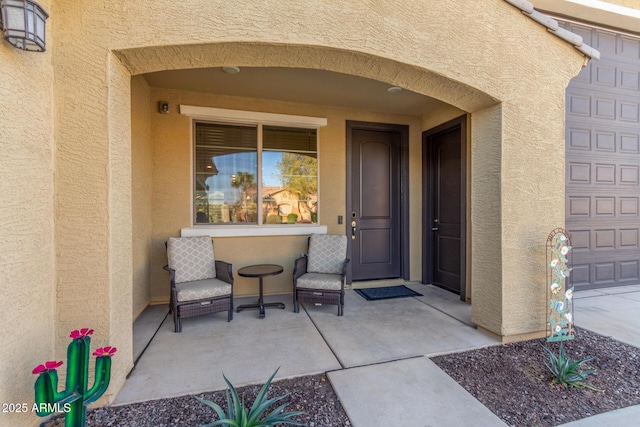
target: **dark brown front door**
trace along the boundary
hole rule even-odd
[[[351,280],[363,280],[401,277],[401,144],[403,133],[393,128],[358,126],[351,123],[348,130],[350,167],[348,184],[349,192],[347,219],[347,233],[350,240],[351,272]]]
[[[465,118],[462,117],[425,133],[423,137],[425,156],[425,199],[428,203],[425,207],[425,260],[424,265],[425,283],[431,283],[461,295],[461,299],[465,299],[465,283],[464,279],[465,251],[466,194],[465,189],[466,142]]]

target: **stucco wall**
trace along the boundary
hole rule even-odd
[[[57,273],[56,296],[56,357],[61,360],[66,358],[69,331],[85,327],[94,328],[92,347],[111,345],[119,348],[113,366],[110,388],[102,400],[107,401],[118,391],[132,365],[132,303],[131,158],[131,116],[130,75],[118,60],[110,54],[105,43],[116,24],[105,9],[101,13],[79,2],[55,1],[51,22],[53,35],[54,73],[53,83],[55,115],[54,133],[55,143],[55,230]],[[90,30],[99,16],[111,22]]]
[[[26,52],[16,49],[0,38],[0,67],[2,74],[0,81],[0,155],[3,164],[0,170],[0,184],[2,196],[0,207],[0,297],[2,301],[0,318],[0,404],[28,404],[27,414],[0,412],[0,426],[34,425],[37,417],[32,412],[34,375],[30,373],[36,366],[54,358],[54,333],[55,275],[53,227],[53,152],[53,79],[51,50],[41,53]],[[49,11],[50,1],[39,1]]]
[[[640,1],[636,0],[604,0],[608,3],[616,4],[618,5],[636,9],[640,9]]]
[[[191,119],[178,113],[180,104],[232,109],[313,116],[327,118],[327,126],[319,129],[319,182],[320,196],[319,223],[328,226],[328,233],[345,234],[345,226],[337,223],[338,214],[346,218],[345,206],[346,182],[346,121],[350,120],[401,124],[410,126],[410,178],[411,230],[420,230],[421,207],[421,133],[420,116],[398,116],[326,106],[293,103],[170,90],[159,88],[151,88],[151,136],[153,147],[153,188],[163,191],[154,191],[152,215],[153,231],[153,247],[152,262],[150,266],[152,297],[153,302],[168,301],[168,274],[161,268],[167,262],[164,244],[168,237],[180,235],[180,229],[191,226],[192,195],[191,190]],[[267,238],[214,238],[216,257],[234,263],[234,271],[240,267],[258,262],[276,262],[286,267],[283,274],[270,278],[267,293],[290,293],[293,261],[306,247],[306,237],[271,237]],[[421,267],[420,263],[421,243],[419,231],[409,235],[411,250],[410,259],[412,280],[421,280]],[[234,293],[239,296],[257,294],[256,280],[243,278],[236,275]],[[171,113],[161,114],[154,108],[160,100],[169,102]]]
[[[422,130],[429,130],[456,118],[466,114],[466,112],[462,110],[451,105],[447,105],[430,111],[422,116]]]
[[[108,111],[108,133],[109,137],[108,152],[109,160],[107,169],[108,181],[107,203],[109,207],[108,228],[108,291],[108,301],[101,301],[100,310],[106,309],[109,323],[106,338],[108,343],[120,349],[118,363],[112,367],[111,386],[101,401],[109,402],[124,382],[124,378],[133,366],[132,347],[132,227],[131,178],[131,115],[130,74],[116,57],[110,55],[107,68],[109,72]],[[99,334],[96,340],[98,345],[102,338]]]
[[[472,233],[471,246],[471,266],[472,284],[471,289],[472,309],[472,321],[478,325],[495,333],[500,332],[504,317],[503,294],[503,264],[501,198],[491,195],[501,193],[502,180],[500,166],[502,162],[500,145],[493,142],[501,139],[501,128],[502,120],[501,105],[473,113],[471,121],[472,142],[471,147],[471,206],[470,213]]]
[[[38,175],[56,176],[55,185],[41,192],[55,193],[56,315],[56,356],[63,359],[69,330],[85,326],[96,328],[95,345],[113,344],[119,347],[110,393],[117,391],[131,363],[132,267],[131,162],[131,104],[129,75],[165,69],[228,65],[320,68],[373,78],[435,97],[460,109],[477,114],[475,124],[487,131],[472,134],[472,143],[490,151],[483,164],[491,172],[489,181],[471,179],[476,202],[487,196],[501,200],[474,217],[473,246],[491,248],[497,257],[472,265],[474,287],[482,278],[489,294],[501,301],[487,306],[474,302],[474,317],[498,334],[509,335],[543,328],[534,312],[544,308],[532,303],[544,276],[544,242],[549,230],[564,222],[561,160],[564,144],[562,107],[566,82],[579,71],[583,58],[571,47],[503,1],[477,2],[453,0],[424,4],[410,0],[384,3],[371,0],[307,2],[288,1],[256,2],[197,1],[188,8],[173,0],[139,1],[114,0],[107,9],[100,3],[56,0],[51,8],[52,52],[28,61],[53,60],[54,80],[47,72],[47,65],[38,65],[23,78],[21,60],[6,61],[13,77],[3,82],[9,99],[21,104],[24,111],[38,108],[51,115],[40,98],[34,103],[24,103],[25,96],[53,92],[55,121],[40,120],[37,125],[15,112],[6,112],[18,124],[13,133],[26,142],[49,141],[27,154],[48,157],[52,126],[55,143],[55,170],[39,165]],[[25,317],[43,316],[43,322],[26,322],[38,337],[52,332],[44,325],[51,310],[52,288],[45,286],[48,271],[52,279],[53,250],[46,250],[51,224],[44,219],[52,211],[45,206],[36,208],[38,233],[33,226],[8,247],[19,255],[17,263],[7,262],[20,278],[17,284],[39,283],[38,309],[19,306]],[[185,221],[186,208],[169,221],[153,221],[153,250],[157,252],[160,229],[175,235]],[[31,282],[16,272],[35,259],[47,267]],[[34,184],[41,183],[16,159],[7,172]],[[177,202],[154,190],[152,205],[166,208]],[[38,85],[38,90],[15,91],[13,81]],[[336,188],[344,188],[344,176],[321,178],[325,182],[334,182]],[[24,242],[37,235],[39,247],[28,250]],[[179,162],[183,148],[167,147]],[[502,101],[500,119],[489,108]],[[177,178],[176,186],[188,186],[189,176]],[[10,192],[20,201],[31,192]],[[526,183],[529,193],[517,194]],[[343,199],[326,203],[343,206]],[[14,235],[16,220],[8,222]],[[475,234],[479,228],[495,233]],[[159,265],[157,257],[152,257],[152,265]],[[500,176],[498,189],[493,179]],[[345,135],[338,125],[335,132]]]
[[[150,101],[150,89],[145,79],[140,76],[134,76],[131,80],[131,126],[132,132],[131,147],[132,217],[132,263],[133,269],[132,288],[132,315],[134,319],[141,313],[151,300],[150,282],[152,223],[152,196],[153,192],[152,177],[153,172],[150,119],[152,111]]]

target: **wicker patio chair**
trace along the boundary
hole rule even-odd
[[[295,261],[293,276],[293,296],[294,312],[299,313],[299,303],[304,302],[316,304],[325,304],[338,305],[338,316],[342,316],[344,308],[344,285],[346,273],[346,267],[349,261],[346,257],[347,237],[343,235],[318,235],[309,236],[308,255],[304,255]]]
[[[172,237],[166,243],[168,262],[163,268],[170,272],[170,283],[171,287],[170,302],[170,309],[173,314],[175,332],[182,332],[182,319],[190,317],[224,311],[228,311],[228,322],[233,319],[233,282],[232,265],[223,261],[214,260],[213,243],[209,236],[199,237],[178,238]]]

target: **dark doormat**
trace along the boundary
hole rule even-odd
[[[393,286],[372,288],[356,289],[354,290],[368,301],[377,300],[408,297],[421,296],[423,294],[418,293],[403,285]]]

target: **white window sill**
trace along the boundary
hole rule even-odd
[[[289,225],[259,225],[245,225],[239,226],[235,225],[211,226],[197,226],[181,229],[181,237],[209,236],[214,237],[239,237],[262,236],[279,236],[298,235],[321,234],[327,234],[327,226],[321,225],[300,225],[293,224]]]

